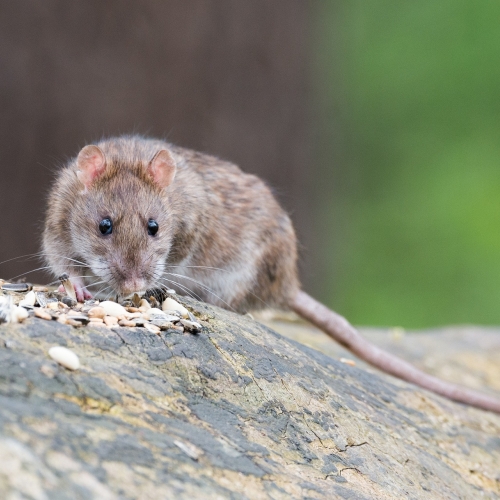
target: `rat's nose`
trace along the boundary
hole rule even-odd
[[[136,292],[145,291],[146,287],[145,281],[141,278],[134,277],[130,277],[125,280],[122,285],[120,291],[121,295],[126,296]]]

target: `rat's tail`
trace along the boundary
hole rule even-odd
[[[294,298],[291,307],[296,313],[316,326],[360,358],[378,369],[450,399],[486,410],[500,414],[500,401],[487,395],[455,385],[430,375],[418,369],[409,363],[395,356],[384,351],[363,338],[359,333],[345,318],[334,312],[304,292],[300,290]]]

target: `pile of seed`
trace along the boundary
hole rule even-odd
[[[7,283],[0,279],[0,322],[21,322],[31,316],[47,320],[53,320],[76,327],[80,327],[86,325],[105,328],[128,327],[142,327],[153,333],[159,334],[163,330],[174,330],[181,333],[185,331],[194,333],[201,330],[201,326],[191,312],[171,297],[176,291],[163,289],[148,290],[141,298],[137,293],[130,299],[120,303],[108,300],[102,301],[94,299],[79,303],[71,297],[45,287],[39,287],[24,283]],[[66,291],[72,292],[65,287]]]

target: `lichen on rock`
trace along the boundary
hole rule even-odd
[[[100,328],[89,325],[78,329],[32,317],[23,324],[0,325],[0,490],[30,498],[273,498],[450,498],[498,498],[500,490],[500,417],[448,401],[395,379],[340,362],[286,338],[246,316],[240,316],[192,300],[182,299],[203,329],[197,334],[166,330],[157,334],[138,328]],[[46,353],[54,345],[66,346],[76,353],[82,365],[74,373],[55,363]]]

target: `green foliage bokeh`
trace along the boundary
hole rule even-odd
[[[323,296],[329,303],[356,324],[399,325],[410,328],[462,323],[499,324],[500,318],[500,1],[425,0],[417,2],[355,0],[321,3],[316,21],[318,60],[316,67],[317,87],[325,103],[322,163],[332,158],[336,188],[324,208],[331,220],[344,218],[335,234],[328,237],[325,248],[336,261],[328,265]],[[327,120],[335,120],[340,131],[329,147],[327,135],[333,130]]]

